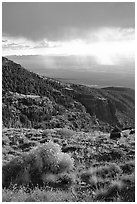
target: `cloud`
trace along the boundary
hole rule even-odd
[[[112,27],[104,27],[100,29],[98,29],[96,30],[91,32],[90,34],[89,32],[88,38],[92,39],[90,40],[103,41],[121,41],[130,40],[134,40],[135,31],[134,28],[128,28]]]
[[[79,37],[69,36],[69,40],[65,40],[51,41],[46,38],[39,41],[31,41],[27,39],[23,38],[16,38],[5,35],[3,37],[3,55],[34,55],[57,56],[67,56],[71,55],[78,56],[90,56],[94,59],[97,64],[104,65],[116,65],[128,63],[134,63],[135,42],[134,41],[135,30],[132,28],[108,27],[98,29],[94,30],[88,30],[83,37],[77,38]]]

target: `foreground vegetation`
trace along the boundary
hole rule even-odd
[[[32,155],[33,152],[37,154],[33,161],[33,168],[32,165],[28,165],[29,173],[30,177],[24,177],[28,179],[24,180],[14,179],[12,183],[3,188],[3,202],[63,202],[67,201],[72,202],[95,202],[99,201],[112,202],[120,201],[127,202],[135,202],[135,134],[130,135],[128,130],[124,132],[121,138],[117,140],[113,140],[109,138],[109,134],[97,131],[87,132],[78,132],[65,128],[45,129],[47,130],[37,129],[16,129],[12,128],[8,129],[6,127],[3,131],[3,168],[7,165],[20,162],[17,158],[21,159],[22,163],[26,160],[24,155]],[[36,166],[41,169],[37,182],[35,183],[31,176],[31,169],[37,169]],[[54,153],[50,152],[48,159],[46,155],[49,149],[54,149]],[[52,166],[52,168],[45,169],[44,165],[41,165],[40,160],[47,166]],[[43,150],[38,151],[42,146]],[[9,170],[9,176],[12,176]],[[33,182],[34,186],[29,184]],[[44,162],[41,158],[45,158]],[[20,174],[20,167],[18,171]],[[42,152],[39,155],[38,152]],[[43,175],[43,170],[45,174]]]

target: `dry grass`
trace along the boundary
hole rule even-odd
[[[71,202],[94,202],[98,201],[127,202],[125,201],[133,202],[135,195],[135,179],[134,174],[135,168],[134,155],[134,151],[131,152],[131,149],[134,150],[134,135],[120,138],[119,142],[109,139],[109,135],[98,132],[89,133],[79,132],[74,132],[65,128],[63,129],[58,129],[35,132],[32,135],[31,130],[25,132],[26,136],[30,139],[34,136],[38,138],[47,137],[49,134],[53,142],[55,137],[59,139],[60,145],[50,142],[40,146],[38,141],[37,143],[37,147],[27,152],[22,154],[18,146],[16,145],[17,150],[14,148],[15,144],[11,145],[11,146],[4,144],[3,153],[4,158],[3,162],[6,170],[8,165],[15,172],[15,176],[12,180],[14,184],[18,183],[17,187],[13,186],[3,189],[3,202]],[[69,147],[70,146],[79,145],[80,149],[68,154],[61,152],[61,145],[65,141]],[[22,183],[24,182],[17,183],[18,178],[27,178],[30,183],[36,184],[32,186]],[[31,173],[25,174],[25,168],[22,169],[22,164],[26,167],[27,165]],[[19,130],[12,130],[13,135],[19,134]],[[42,185],[37,186],[38,182],[42,180]],[[17,178],[17,172],[21,172],[20,173]],[[10,130],[6,136],[10,135]],[[11,169],[8,174],[11,175]],[[16,155],[20,155],[19,156],[15,158]]]
[[[4,202],[64,202],[68,201],[73,202],[75,198],[74,194],[70,191],[56,190],[56,191],[51,188],[52,189],[45,190],[47,189],[42,189],[36,188],[32,190],[31,188],[29,193],[27,193],[25,188],[21,187],[20,189],[10,189],[12,190],[7,189],[3,189],[2,193],[3,197],[2,200]]]

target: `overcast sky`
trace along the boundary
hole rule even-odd
[[[109,65],[120,64],[126,61],[131,64],[134,63],[134,37],[135,31],[134,27],[135,21],[135,3],[96,3],[92,2],[84,3],[56,3],[52,2],[48,3],[30,3],[4,2],[2,5],[2,21],[3,43],[3,55],[66,55],[92,56],[98,64]]]

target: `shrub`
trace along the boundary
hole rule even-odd
[[[56,131],[53,129],[44,129],[44,131],[42,133],[42,137],[45,138],[46,136],[46,138],[50,136],[50,137],[55,134]]]
[[[129,175],[124,175],[120,177],[122,178],[120,178],[122,182],[126,184],[127,185],[134,185],[135,183],[135,174],[133,173]]]
[[[65,139],[66,138],[67,139],[73,136],[75,132],[75,131],[72,130],[67,128],[61,128],[63,129],[59,129],[58,128],[57,133],[63,137]]]
[[[123,164],[120,165],[121,170],[122,168],[123,173],[128,174],[134,173],[133,172],[135,168],[135,161],[128,161],[127,163]]]
[[[84,171],[80,174],[80,178],[82,182],[84,182],[88,184],[90,183],[90,180],[92,176],[92,172],[90,168],[89,170],[85,171]]]
[[[96,174],[96,176],[101,177],[104,179],[105,178],[109,178],[107,177],[113,178],[119,174],[120,172],[121,174],[121,170],[120,168],[117,164],[113,163],[109,163],[111,164],[108,164],[104,166],[96,167],[93,172],[93,174]]]
[[[119,179],[121,180],[114,181],[106,188],[105,188],[101,191],[100,189],[96,194],[95,200],[96,199],[98,201],[114,201],[131,202],[135,202],[135,179],[134,174],[129,175],[123,176]]]
[[[130,175],[125,175],[121,177],[121,180],[123,184],[123,189],[122,189],[120,194],[121,196],[122,201],[125,202],[135,202],[135,174],[133,173]]]
[[[102,166],[96,167],[94,168],[92,167],[88,170],[82,173],[81,176],[82,181],[87,182],[85,183],[89,183],[91,182],[91,178],[94,176],[102,178],[102,179],[111,178],[111,179],[115,177],[120,173],[121,173],[121,170],[119,166],[114,163],[112,163]]]
[[[85,184],[90,184],[90,187],[94,189],[96,189],[97,185],[97,181],[98,183],[97,178],[96,176],[92,176],[92,173],[89,171],[85,171],[87,172],[83,172],[81,175],[81,181],[87,183]]]
[[[111,132],[110,135],[110,139],[114,139],[115,140],[121,138],[121,131],[119,127],[118,129],[117,125]]]
[[[61,173],[67,171],[69,172],[73,167],[73,161],[69,155],[65,153],[61,152],[61,149],[59,145],[52,142],[50,142],[43,145],[41,145],[34,149],[28,153],[25,154],[25,153],[9,162],[7,164],[3,165],[3,187],[7,187],[12,183],[16,183],[19,185],[25,184],[29,184],[33,186],[39,185],[43,185],[42,175],[47,173],[51,173],[56,174]]]
[[[58,173],[61,173],[65,171],[69,172],[69,171],[73,170],[74,166],[74,160],[70,157],[71,156],[66,153],[62,153],[60,156],[61,156],[60,160],[61,159],[59,163],[59,166]]]
[[[101,191],[101,190],[96,193],[96,198],[94,198],[98,201],[104,201],[108,202],[113,201],[117,201],[118,198],[119,200],[119,194],[123,186],[121,182],[119,181],[114,181],[116,182],[112,182],[110,186],[108,188],[104,189]]]
[[[42,159],[44,164],[43,169],[44,167],[44,172],[49,172],[54,173],[56,174],[61,173],[65,171],[69,171],[69,170],[73,169],[73,161],[69,155],[65,153],[61,152],[61,147],[59,145],[52,142],[50,142],[38,148],[38,151],[36,152]]]

